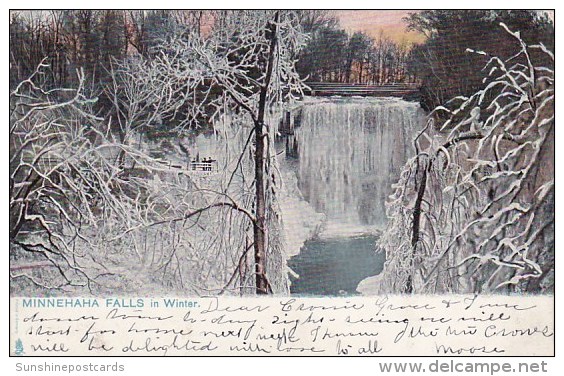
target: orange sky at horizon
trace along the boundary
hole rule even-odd
[[[407,31],[407,24],[401,19],[407,16],[411,12],[417,12],[413,10],[339,10],[334,13],[339,19],[342,28],[349,32],[362,31],[374,38],[377,39],[382,29],[384,34],[397,43],[406,42],[410,44],[423,42],[426,37],[422,34],[417,32]]]

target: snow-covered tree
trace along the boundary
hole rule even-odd
[[[130,221],[128,206],[135,204],[134,192],[123,193],[132,186],[119,175],[113,159],[121,146],[107,138],[102,119],[93,115],[91,107],[96,100],[85,97],[83,89],[85,80],[83,70],[77,70],[79,86],[76,90],[64,88],[45,90],[42,86],[42,78],[50,68],[44,60],[30,77],[20,83],[10,95],[10,254],[13,261],[47,261],[54,268],[56,276],[36,279],[30,274],[23,273],[11,275],[14,279],[26,278],[41,286],[56,288],[69,285],[84,285],[90,287],[92,281],[107,271],[97,260],[97,255],[88,252],[78,244],[87,244],[94,246],[103,236],[113,234]]]
[[[255,250],[253,266],[257,293],[268,293],[273,291],[267,275],[267,253],[280,254],[271,250],[281,246],[280,219],[276,213],[276,200],[275,157],[273,141],[277,131],[278,121],[269,121],[270,114],[277,108],[301,94],[302,83],[295,69],[295,58],[304,41],[297,15],[288,11],[219,11],[214,13],[214,25],[207,35],[179,26],[177,32],[167,36],[159,45],[150,50],[148,56],[137,56],[118,66],[116,73],[127,85],[118,85],[115,97],[116,108],[124,115],[128,130],[134,128],[130,123],[139,114],[139,124],[147,128],[155,120],[167,125],[169,130],[180,132],[188,128],[212,126],[221,117],[232,116],[248,133],[233,173],[218,194],[219,198],[229,197],[236,206],[254,214],[245,218],[251,221],[252,239],[242,253],[246,254],[250,246]],[[235,181],[242,187],[245,197],[252,191],[253,200],[244,203],[235,200],[230,190]],[[245,164],[252,169],[252,180],[247,178],[239,166]],[[281,262],[277,269],[285,270]]]
[[[227,277],[217,272],[226,266],[216,260],[217,267],[203,256],[204,250],[211,255],[209,244],[226,233],[220,226],[206,227],[205,209],[215,216],[213,208],[221,212],[223,208],[239,209],[230,201],[209,202],[205,194],[194,188],[185,169],[173,169],[112,134],[111,121],[93,115],[92,106],[96,100],[84,96],[84,74],[78,70],[79,88],[42,89],[42,77],[50,67],[43,61],[29,79],[22,81],[10,95],[10,241],[11,279],[15,287],[30,286],[44,290],[81,291],[85,288],[94,293],[105,291],[135,291],[135,285],[143,285],[149,291],[151,282],[158,292],[158,286],[187,290],[196,294],[206,293],[206,287],[219,285],[218,292]],[[207,245],[201,241],[206,237],[211,239]]]
[[[482,51],[466,51],[486,58],[484,88],[469,97],[457,97],[434,110],[427,125],[414,140],[416,156],[408,161],[388,203],[389,224],[379,243],[380,249],[386,252],[387,260],[384,271],[380,277],[382,291],[412,293],[478,292],[499,291],[537,292],[553,290],[554,262],[554,71],[552,67],[534,66],[530,58],[532,49],[543,53],[553,62],[555,56],[543,44],[527,45],[518,34],[501,25],[513,38],[517,53],[508,59],[502,59]],[[437,128],[433,122],[444,117]]]

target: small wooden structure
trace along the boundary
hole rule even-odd
[[[208,160],[205,159],[201,161],[197,161],[193,160],[190,164],[190,171],[194,172],[209,173],[214,173],[218,172],[218,165],[217,160],[210,159]]]
[[[207,159],[204,158],[203,160],[193,160],[187,165],[189,166],[184,165],[184,166],[174,163],[169,160],[158,160],[158,162],[164,166],[168,167],[172,172],[184,173],[191,176],[208,176],[213,175],[219,172],[218,161],[211,158]]]

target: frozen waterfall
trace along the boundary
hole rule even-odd
[[[424,120],[424,114],[418,104],[399,99],[387,98],[317,99],[312,97],[294,114],[296,126],[292,138],[289,143],[294,149],[293,153],[298,159],[297,174],[299,188],[303,196],[317,211],[325,214],[327,218],[327,232],[357,232],[367,228],[381,228],[385,223],[385,200],[391,192],[391,186],[397,179],[401,168],[404,164],[410,151],[414,134]]]

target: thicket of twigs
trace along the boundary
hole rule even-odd
[[[388,257],[381,279],[381,291],[410,293],[529,292],[553,291],[554,284],[554,71],[552,67],[533,66],[530,50],[541,51],[553,62],[554,54],[541,44],[527,46],[518,33],[501,24],[502,28],[513,37],[516,55],[504,60],[482,51],[466,51],[470,53],[482,55],[486,62],[484,88],[469,97],[456,97],[444,106],[435,109],[426,128],[415,139],[416,154],[405,166],[387,206],[390,222],[378,245]],[[433,123],[440,113],[448,118],[436,127]]]

